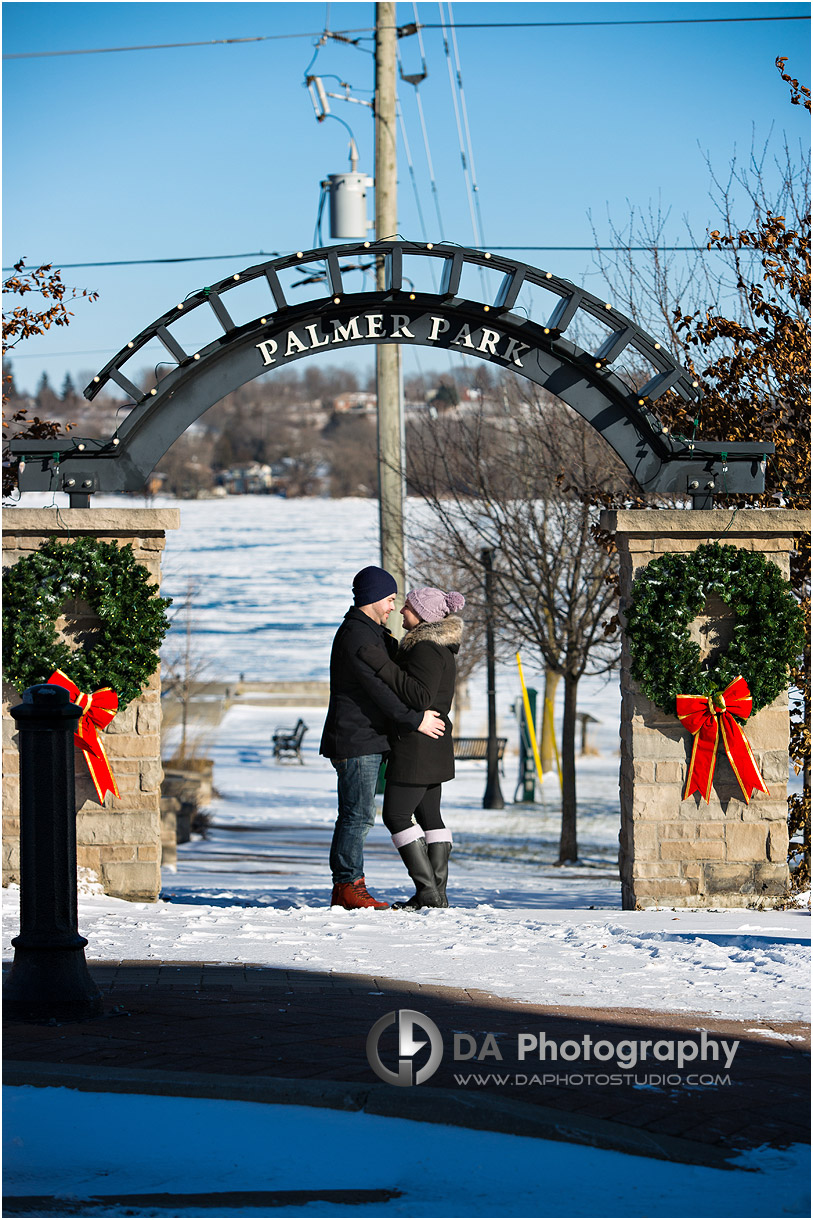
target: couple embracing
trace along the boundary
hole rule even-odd
[[[455,688],[455,657],[461,642],[463,624],[457,613],[464,605],[462,594],[425,587],[408,592],[401,613],[406,633],[399,646],[385,625],[396,604],[397,585],[391,574],[373,565],[360,571],[353,580],[353,603],[334,638],[330,666],[330,701],[320,747],[337,772],[338,812],[330,853],[333,887],[331,907],[387,909],[388,904],[372,897],[365,886],[363,844],[375,818],[375,794],[381,763],[387,761],[383,820],[415,886],[415,894],[406,902],[392,907],[407,910],[448,906],[446,887],[452,835],[443,822],[440,807],[442,783],[454,776],[454,756],[449,713]]]

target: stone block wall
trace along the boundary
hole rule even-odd
[[[772,906],[780,903],[789,891],[787,809],[789,717],[786,693],[746,722],[745,731],[771,795],[756,793],[746,805],[723,748],[718,753],[710,804],[696,794],[682,801],[693,739],[676,718],[665,713],[644,696],[630,677],[630,656],[625,638],[622,647],[621,687],[622,691],[620,792],[621,802],[620,862],[623,908]],[[778,566],[787,580],[794,537],[809,531],[809,514],[787,510],[628,510],[602,513],[602,527],[614,533],[620,554],[622,619],[636,573],[662,553],[688,553],[711,540],[761,552]],[[724,646],[730,635],[731,618],[724,604],[712,598],[691,630],[706,654],[713,646]]]
[[[116,715],[102,737],[121,798],[107,794],[103,805],[98,802],[82,751],[75,751],[78,865],[92,869],[109,895],[140,901],[156,901],[160,890],[161,840],[160,804],[162,779],[160,673],[154,673],[140,696]],[[131,544],[136,560],[147,568],[152,583],[160,585],[160,564],[166,531],[180,527],[179,510],[115,508],[85,509],[11,509],[3,513],[3,564],[8,567],[52,536],[64,542],[85,535],[121,545]],[[3,884],[19,880],[19,777],[16,727],[8,712],[23,694],[3,683],[3,797],[2,812]],[[69,638],[93,629],[93,609],[78,603],[66,607],[56,626]]]

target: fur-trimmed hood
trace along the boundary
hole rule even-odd
[[[459,616],[451,614],[436,623],[421,623],[406,634],[401,641],[398,653],[399,657],[410,650],[415,644],[424,641],[447,646],[455,653],[459,650],[463,631],[463,621]]]

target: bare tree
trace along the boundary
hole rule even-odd
[[[494,576],[500,602],[496,627],[506,653],[523,645],[564,682],[562,829],[558,862],[577,860],[575,747],[577,688],[582,676],[605,672],[617,663],[616,560],[594,537],[597,498],[628,487],[629,476],[611,450],[574,411],[546,395],[519,390],[513,378],[503,384],[499,409],[487,401],[470,411],[441,416],[416,429],[410,445],[410,482],[431,508],[423,545],[469,576],[472,587],[482,583],[481,549],[494,550]]]
[[[174,650],[166,650],[162,660],[162,683],[163,693],[170,696],[178,705],[180,710],[181,738],[174,755],[176,761],[185,761],[195,753],[189,738],[189,722],[192,703],[202,677],[210,668],[210,661],[197,651],[194,642],[194,602],[200,591],[200,581],[194,577],[188,577],[182,598],[176,600],[176,608],[173,615],[173,626],[177,621],[182,632]]]
[[[42,335],[53,326],[68,326],[73,315],[68,305],[78,299],[97,300],[97,292],[72,288],[63,283],[60,271],[51,264],[43,264],[37,267],[26,267],[24,258],[14,264],[13,273],[3,280],[2,289],[5,299],[7,295],[11,304],[3,310],[2,327],[3,374],[2,379],[3,422],[3,496],[8,495],[17,489],[19,459],[11,457],[8,445],[10,439],[51,439],[62,434],[62,421],[52,418],[28,417],[28,405],[12,405],[16,389],[7,356],[20,343],[32,336]],[[57,400],[51,391],[48,416]],[[34,293],[31,306],[25,302],[29,293]]]
[[[323,433],[325,451],[331,467],[330,488],[331,496],[375,496],[378,489],[377,442],[376,426],[374,417],[352,416],[334,416]]]
[[[703,392],[699,408],[668,396],[658,405],[660,414],[673,432],[731,441],[765,439],[777,449],[768,465],[765,495],[731,497],[728,503],[810,509],[810,143],[804,136],[796,147],[786,137],[777,152],[770,138],[759,147],[754,140],[746,162],[734,158],[723,176],[708,161],[713,222],[700,240],[690,233],[691,244],[704,248],[688,265],[658,251],[664,242],[666,218],[651,209],[647,220],[634,210],[623,233],[611,226],[616,243],[649,247],[649,254],[599,253],[600,268],[624,310],[646,328],[666,330],[674,351],[696,376]],[[804,775],[803,792],[789,797],[790,862],[797,887],[806,888],[810,881],[810,647],[792,673],[790,754],[795,768]],[[799,537],[791,561],[791,586],[810,620],[810,536]],[[786,60],[780,56],[775,65],[790,89],[790,103],[810,111],[810,90],[784,71]]]
[[[157,463],[156,470],[165,476],[165,491],[182,498],[196,498],[201,492],[210,490],[213,486],[212,465],[213,444],[210,438],[199,432],[190,430],[182,433]]]
[[[754,328],[759,322],[748,287],[761,278],[760,252],[751,244],[734,240],[718,243],[719,232],[735,236],[740,229],[761,230],[771,217],[782,217],[788,230],[803,231],[810,215],[810,145],[805,139],[795,144],[785,136],[779,146],[772,133],[760,143],[754,131],[747,157],[734,153],[725,173],[714,166],[708,153],[703,154],[709,172],[709,225],[699,233],[684,216],[678,222],[659,200],[644,205],[629,203],[629,215],[622,223],[607,215],[611,244],[603,243],[591,215],[596,248],[595,261],[620,309],[647,331],[666,336],[677,357],[689,355],[686,332],[678,325],[680,315],[722,313]],[[775,63],[783,79],[791,85],[791,101],[810,110],[809,91],[783,71],[786,60],[780,57]],[[775,283],[790,313],[803,319],[799,305]],[[709,363],[724,352],[722,343],[708,349]],[[668,250],[668,246],[684,243],[683,251]]]

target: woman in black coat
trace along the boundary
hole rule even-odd
[[[448,906],[446,886],[452,837],[440,814],[441,785],[455,775],[452,726],[448,716],[454,695],[456,667],[455,658],[461,644],[463,624],[456,612],[466,604],[462,594],[423,587],[409,592],[401,612],[407,633],[402,640],[394,661],[380,648],[362,648],[358,655],[409,705],[419,710],[433,709],[442,716],[447,730],[435,740],[416,732],[404,732],[390,741],[391,751],[387,765],[383,820],[416,886],[416,893],[401,909]]]

